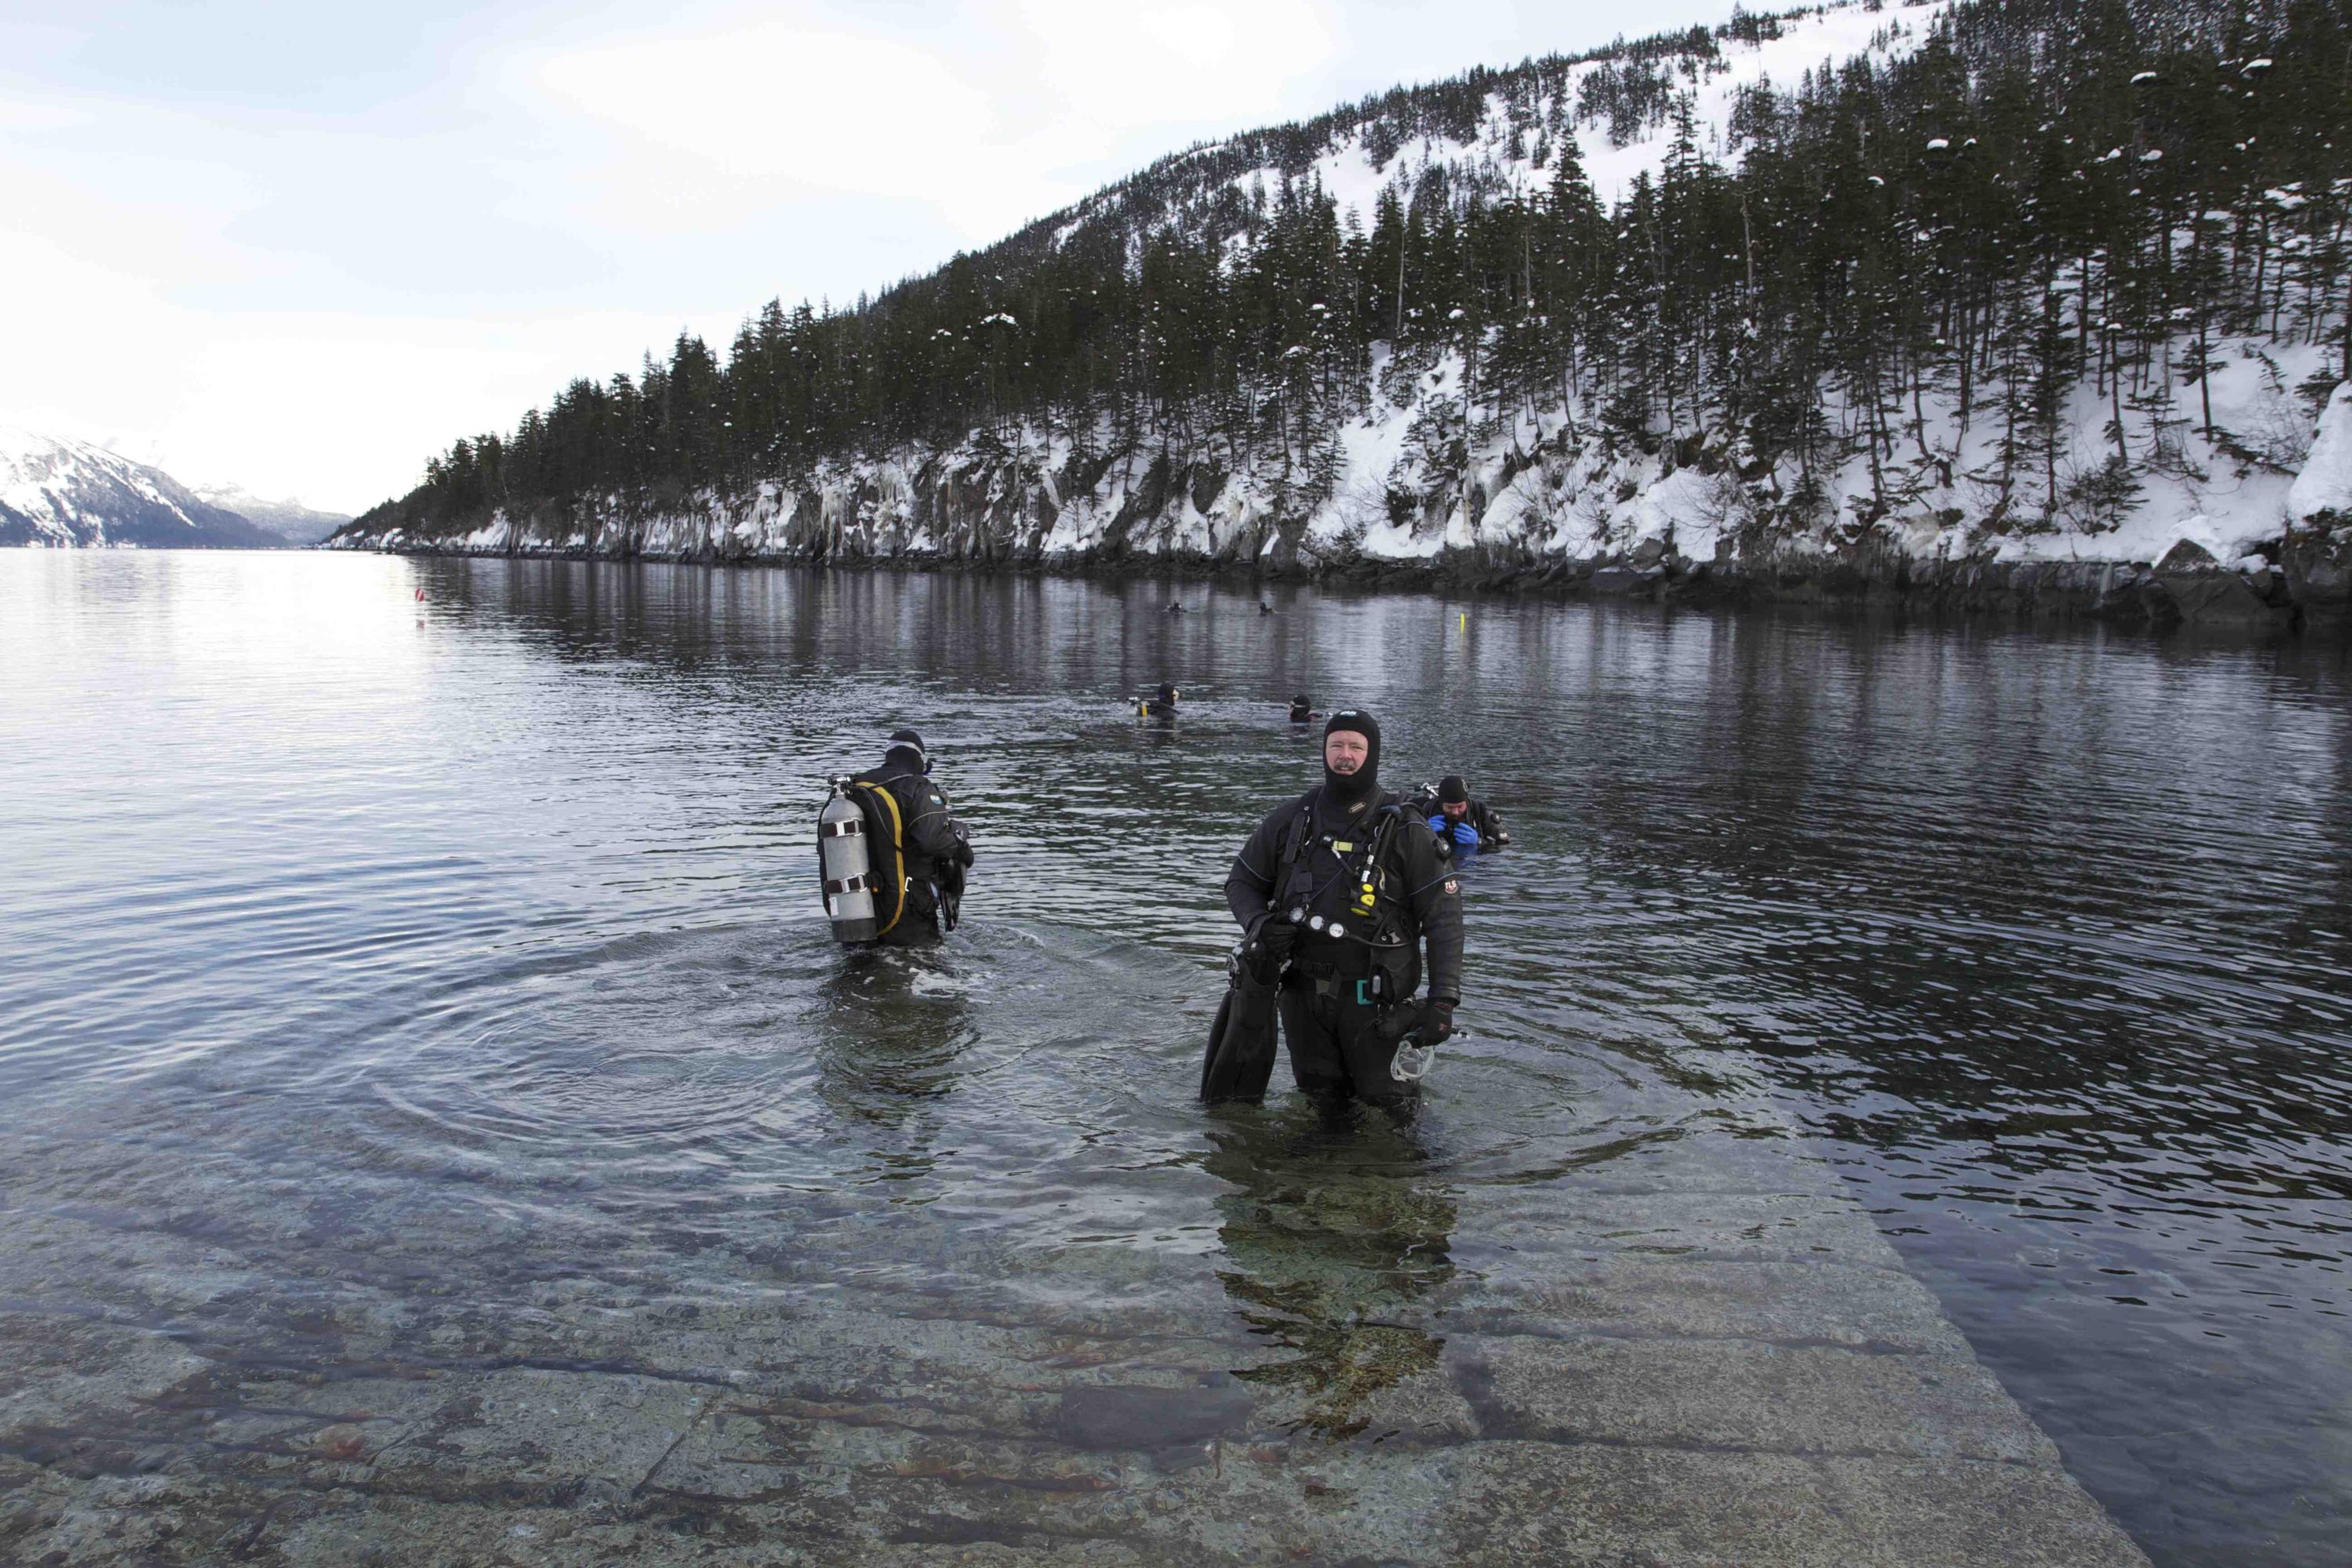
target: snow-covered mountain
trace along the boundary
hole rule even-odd
[[[338,546],[738,558],[927,556],[982,561],[1208,560],[1312,573],[1405,571],[1670,592],[1683,583],[1955,584],[1993,602],[2063,579],[2103,610],[2262,618],[2311,604],[2294,551],[2352,543],[2317,415],[2347,372],[2347,100],[2315,62],[2342,58],[2340,9],[2239,10],[2216,0],[1852,0],[1465,74],[1191,149],[849,311],[761,310],[723,355],[682,335],[668,364],[569,387],[508,433],[462,439],[427,464],[425,484],[339,532]],[[2174,591],[2188,572],[2244,580]]]
[[[0,426],[0,545],[63,547],[243,548],[283,546],[288,541],[233,510],[207,502],[167,474],[84,442]]]
[[[240,486],[196,486],[194,493],[205,502],[236,514],[280,536],[285,542],[304,546],[320,542],[351,520],[351,514],[324,511],[308,508],[293,498],[268,500],[256,496]]]

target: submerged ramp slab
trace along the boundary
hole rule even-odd
[[[1171,1563],[2137,1564],[2145,1559],[2087,1495],[1823,1165],[1790,1140],[1677,1136],[1538,1179],[1484,1184],[1371,1160],[1284,1157],[1278,1113],[1240,1110],[1217,1124],[1215,1156],[1163,1173],[1164,1201],[1129,1235],[1039,1249],[933,1206],[780,1218],[765,1247],[730,1243],[727,1292],[674,1289],[679,1237],[622,1236],[593,1280],[509,1235],[499,1242],[530,1307],[442,1299],[411,1270],[352,1268],[323,1283],[244,1277],[220,1237],[133,1228],[64,1209],[11,1215],[12,1248],[60,1278],[99,1253],[141,1293],[103,1317],[53,1312],[22,1292],[0,1324],[0,1558],[40,1563]],[[479,1243],[456,1216],[430,1245],[463,1256]]]

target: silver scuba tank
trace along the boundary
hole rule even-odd
[[[846,943],[875,941],[878,931],[864,814],[851,794],[847,775],[831,778],[832,795],[822,810],[819,824],[820,858],[826,913],[837,941]]]

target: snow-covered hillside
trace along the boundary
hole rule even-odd
[[[231,510],[208,503],[161,470],[131,461],[89,444],[0,426],[0,545],[68,547],[205,548],[281,546],[287,541]]]
[[[1412,137],[1386,149],[1367,129],[1343,133],[1297,177],[1315,181],[1369,226],[1382,190],[1408,195],[1417,173],[1434,163],[1493,176],[1532,195],[1548,183],[1546,138],[1558,127],[1576,137],[1587,177],[1604,205],[1624,197],[1638,174],[1659,175],[1674,136],[1671,121],[1617,123],[1610,117],[1578,110],[1589,80],[1619,66],[1602,58],[1570,66],[1562,90],[1538,96],[1530,112],[1515,118],[1500,95],[1489,95],[1485,114],[1468,142],[1431,135]],[[1954,0],[1926,0],[1925,4],[1843,5],[1780,20],[1780,35],[1751,42],[1721,39],[1716,58],[1687,57],[1667,62],[1664,73],[1689,100],[1703,148],[1727,165],[1736,165],[1740,153],[1729,130],[1740,93],[1759,87],[1794,88],[1804,75],[1861,60],[1882,63],[1908,55]],[[1229,178],[1236,187],[1279,184],[1285,171],[1272,162]],[[1193,156],[1213,157],[1219,146],[1211,144]]]
[[[1342,478],[1303,531],[1307,549],[1338,543],[1380,559],[1429,558],[1449,550],[1503,546],[1581,560],[1658,544],[1686,558],[1709,561],[1741,521],[1737,486],[1643,453],[1546,458],[1547,442],[1583,408],[1528,413],[1471,456],[1459,505],[1403,526],[1391,521],[1385,499],[1407,460],[1407,433],[1431,396],[1464,385],[1463,355],[1439,354],[1403,384],[1413,395],[1399,402],[1384,349],[1375,349],[1369,410],[1343,431]],[[2157,562],[2184,541],[2227,563],[2281,535],[2287,520],[2287,494],[2314,433],[2294,390],[2326,370],[2336,350],[2259,337],[2221,342],[2210,384],[2218,442],[2200,429],[2161,431],[2170,459],[2119,527],[2015,534],[1989,546],[1999,560]],[[1470,142],[1425,135],[1382,148],[1367,130],[1343,135],[1297,178],[1319,185],[1367,228],[1383,195],[1405,200],[1424,171],[1437,163],[1533,198],[1547,184],[1545,135],[1573,134],[1593,192],[1605,205],[1622,201],[1638,176],[1660,177],[1676,131],[1671,121],[1634,125],[1622,142],[1607,119],[1579,120],[1577,103],[1590,77],[1616,68],[1605,59],[1570,67],[1564,88],[1517,114],[1496,94]],[[1911,54],[1953,0],[1911,5],[1843,5],[1780,20],[1780,37],[1721,43],[1719,56],[1671,61],[1665,72],[1690,106],[1700,145],[1726,168],[1737,168],[1743,150],[1731,127],[1742,93],[1793,88],[1805,74],[1872,68]],[[1897,529],[1900,546],[1921,559],[1951,559],[1985,552],[1969,525],[1980,512],[1964,480],[1923,489]],[[2110,443],[2107,405],[2086,386],[2073,395],[2060,468],[2096,468]],[[1159,548],[1211,553],[1253,510],[1250,497],[1235,493],[1219,516],[1183,517],[1153,542]],[[1999,431],[1988,423],[1952,431],[1942,459],[1955,475],[1982,468]],[[1857,456],[1827,481],[1826,513],[1835,520],[1869,487],[1868,459]],[[2158,446],[2159,412],[2124,417],[2124,440]],[[1279,185],[1286,173],[1271,163],[1229,178],[1239,190]],[[1055,545],[1082,549],[1092,532],[1081,516],[1055,530]],[[1926,412],[1949,428],[1956,423],[1949,398]]]
[[[512,432],[457,442],[417,489],[339,534],[342,546],[749,558],[932,556],[982,561],[1205,560],[1313,573],[1409,570],[1670,592],[1680,583],[2079,577],[2095,599],[2193,570],[2237,581],[2176,595],[2181,614],[2284,612],[2281,565],[2343,520],[2352,405],[2316,416],[2344,372],[2347,175],[2327,138],[2349,133],[2335,83],[2305,68],[2343,40],[2299,11],[2256,39],[2216,0],[2125,0],[2096,14],[2054,0],[1930,0],[1797,10],[1408,89],[1185,152],[849,313],[767,310],[746,324],[727,363],[697,339],[637,376],[578,382]]]

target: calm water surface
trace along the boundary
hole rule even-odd
[[[169,1317],[173,1331],[298,1362],[353,1291],[424,1322],[445,1299],[519,1322],[579,1277],[721,1300],[772,1289],[775,1237],[908,1301],[985,1288],[1017,1317],[1076,1278],[1007,1261],[1087,1248],[1194,1252],[1227,1283],[1236,1336],[1287,1353],[1260,1373],[1315,1390],[1307,1421],[1348,1432],[1351,1394],[1318,1359],[1333,1322],[1392,1322],[1484,1247],[1462,1216],[1482,1185],[1528,1184],[1769,1108],[1810,1133],[2083,1481],[2161,1563],[2352,1563],[2352,772],[2344,652],[1570,607],[1285,594],[1275,616],[1202,586],[369,558],[10,554],[0,560],[0,1209],[99,1224],[120,1251],[73,1265],[0,1241],[0,1296],[37,1313]],[[1472,874],[1465,1036],[1444,1056],[1420,1126],[1326,1137],[1279,1100],[1262,1120],[1210,1121],[1186,1101],[1226,931],[1218,883],[1255,816],[1312,780],[1312,742],[1283,722],[1279,700],[1297,688],[1381,713],[1392,785],[1464,770],[1518,841]],[[865,763],[899,722],[922,728],[981,848],[965,930],[936,954],[845,961],[814,908],[811,827],[822,773]],[[164,1241],[217,1271],[160,1307],[144,1259]],[[1181,722],[1139,728],[1121,700],[1165,677],[1188,689]],[[1146,1178],[1175,1165],[1217,1176],[1229,1195],[1204,1210]]]

